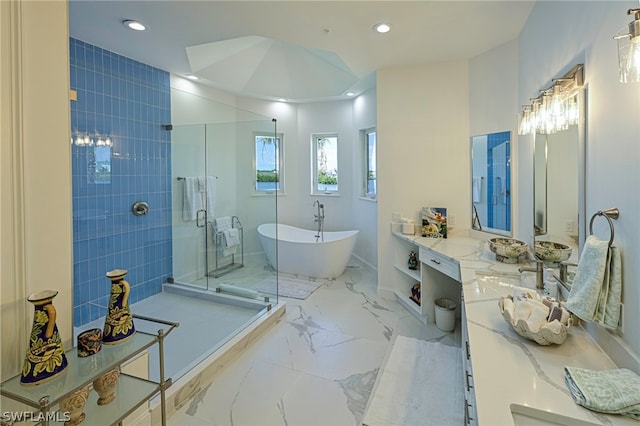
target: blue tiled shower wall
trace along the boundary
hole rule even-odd
[[[494,133],[488,135],[487,144],[487,160],[488,180],[487,191],[489,203],[488,214],[488,226],[493,228],[506,229],[511,229],[511,201],[510,192],[505,190],[511,187],[511,180],[510,161],[506,161],[510,156],[510,131]],[[494,158],[494,148],[498,147],[505,143],[504,155],[500,156],[502,158]],[[502,169],[501,171],[497,170],[498,167]]]
[[[127,280],[131,285],[130,303],[134,303],[161,291],[162,284],[172,273],[171,184],[171,135],[162,125],[171,123],[169,73],[72,38],[70,42],[70,68],[71,88],[77,91],[77,101],[71,102],[74,270],[74,326],[79,326],[105,315],[110,291],[110,282],[104,275],[114,269],[128,269]],[[132,205],[138,201],[146,201],[150,207],[147,215],[137,216],[132,213]]]

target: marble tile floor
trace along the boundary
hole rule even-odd
[[[235,361],[220,371],[202,390],[168,419],[168,425],[175,426],[203,425],[258,426],[284,425],[289,426],[338,426],[359,425],[366,405],[381,367],[396,338],[400,335],[424,340],[437,341],[450,346],[460,347],[459,326],[454,333],[442,332],[433,325],[425,325],[420,322],[394,300],[381,299],[376,296],[376,275],[353,260],[343,275],[335,280],[326,280],[307,300],[285,299],[287,311],[285,319],[268,330],[240,354]]]

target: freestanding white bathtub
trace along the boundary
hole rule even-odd
[[[266,223],[259,225],[257,229],[262,246],[271,265],[276,269],[276,240],[277,242],[277,271],[319,278],[337,278],[343,273],[350,259],[359,230],[324,232],[324,241],[320,240],[316,242],[316,231],[303,229],[283,224]]]

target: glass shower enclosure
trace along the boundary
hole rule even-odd
[[[277,272],[268,265],[257,230],[261,223],[277,223],[277,202],[276,191],[256,191],[256,139],[258,135],[276,139],[276,120],[185,92],[172,90],[172,103],[182,105],[179,109],[172,105],[171,164],[173,254],[173,282],[209,291],[262,300],[267,297],[271,303],[277,303]],[[277,150],[265,150],[264,155],[275,156],[267,162],[278,165]]]

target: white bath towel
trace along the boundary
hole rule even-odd
[[[618,250],[611,250],[608,241],[600,240],[591,234],[586,240],[575,275],[569,297],[565,305],[567,309],[584,321],[593,321],[605,324],[606,310],[609,305],[609,316],[608,323],[615,321],[615,325],[611,324],[606,324],[611,327],[615,327],[619,318],[620,299],[621,289],[620,258]]]
[[[216,186],[217,178],[213,176],[208,176],[205,181],[206,181],[206,187],[204,192],[205,194],[205,203],[206,201],[205,207],[207,211],[209,216],[214,216],[215,211],[216,195]]]
[[[481,201],[482,178],[482,177],[475,176],[474,178],[473,176],[472,187],[472,202],[476,203],[480,203]]]
[[[215,219],[215,228],[217,232],[222,232],[228,230],[232,228],[232,220],[230,216],[226,216],[224,217],[220,217]]]
[[[240,244],[239,234],[239,230],[237,228],[234,228],[223,231],[223,233],[225,248],[229,249],[230,248],[237,246]]]
[[[200,188],[199,179],[196,177],[184,177],[183,194],[183,221],[192,221],[196,220],[198,211],[204,209]]]

